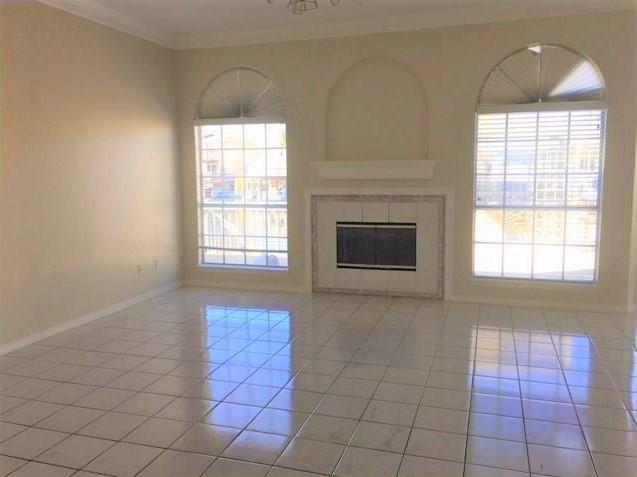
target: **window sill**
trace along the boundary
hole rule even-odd
[[[220,265],[212,265],[198,264],[197,269],[204,271],[224,271],[222,272],[235,271],[245,273],[289,273],[289,268],[263,267],[238,266]]]
[[[501,286],[511,288],[520,288],[551,289],[559,288],[582,289],[590,289],[600,288],[599,281],[590,282],[576,281],[546,280],[537,280],[521,278],[520,279],[512,278],[499,278],[493,277],[471,276],[473,282],[490,286]]]

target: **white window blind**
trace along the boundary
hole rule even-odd
[[[592,282],[597,280],[602,178],[606,114],[604,110],[545,111],[478,114],[475,180],[474,252],[474,276],[485,277]]]
[[[267,124],[240,124],[206,125],[196,127],[199,146],[198,180],[199,184],[199,264],[237,267],[288,268],[286,125],[281,123]]]

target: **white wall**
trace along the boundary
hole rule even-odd
[[[634,290],[631,249],[632,201],[636,131],[635,103],[637,82],[636,59],[636,14],[628,12],[521,21],[356,37],[184,51],[177,52],[178,93],[181,159],[184,277],[189,283],[262,288],[307,289],[306,268],[303,191],[307,187],[333,185],[349,186],[354,183],[322,181],[316,177],[310,163],[328,158],[325,127],[330,90],[346,70],[361,60],[380,57],[396,60],[412,71],[424,86],[427,98],[426,130],[428,158],[441,160],[436,179],[429,181],[407,181],[399,185],[420,187],[437,186],[452,187],[455,192],[455,203],[452,287],[452,297],[474,300],[522,303],[550,302],[560,306],[598,307],[621,309],[632,303]],[[482,83],[493,66],[511,52],[535,42],[565,45],[590,56],[598,65],[606,78],[609,98],[608,134],[600,263],[600,282],[596,285],[576,285],[478,280],[471,278],[472,180],[475,106]],[[284,275],[261,272],[206,270],[197,267],[197,230],[194,139],[192,121],[199,96],[211,79],[223,71],[239,66],[252,67],[271,77],[279,86],[285,101],[288,120],[290,272]],[[352,121],[365,121],[364,114],[352,109]],[[376,185],[395,187],[398,182],[382,181]],[[411,142],[402,149],[417,150],[420,146]],[[372,69],[369,82],[377,87]],[[385,94],[394,94],[389,84]]]
[[[179,202],[173,52],[45,6],[5,7],[1,12],[2,32],[2,169],[0,251],[0,345],[9,342],[174,282],[179,279]],[[139,275],[137,265],[144,267]]]

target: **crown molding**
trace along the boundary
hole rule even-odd
[[[171,33],[154,28],[135,20],[128,16],[118,11],[98,4],[90,0],[37,0],[39,3],[62,10],[75,15],[95,22],[114,29],[168,48],[175,48],[175,37]]]
[[[346,21],[316,24],[309,24],[249,31],[212,32],[177,35],[142,23],[118,11],[98,4],[92,0],[36,0],[41,3],[93,21],[112,28],[172,49],[182,50],[236,46],[255,44],[345,37],[458,26],[473,25],[529,19],[601,13],[637,9],[637,0],[620,0],[612,5],[551,7],[529,7],[523,8],[513,5],[501,5],[492,8],[478,7],[447,8],[414,14],[355,21]]]
[[[448,27],[485,24],[519,20],[604,13],[637,9],[637,0],[627,0],[620,5],[590,7],[586,8],[578,7],[524,8],[508,5],[495,8],[475,7],[452,8],[407,15],[393,16],[368,20],[337,22],[311,25],[307,24],[289,27],[251,31],[218,32],[178,35],[173,48],[181,50],[211,48],[292,41],[347,37]]]

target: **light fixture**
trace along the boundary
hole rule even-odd
[[[314,10],[318,8],[318,0],[289,0],[287,8],[294,14],[301,14],[311,10]],[[342,0],[329,0],[332,6],[336,6]],[[272,4],[274,0],[267,0],[268,3]]]

